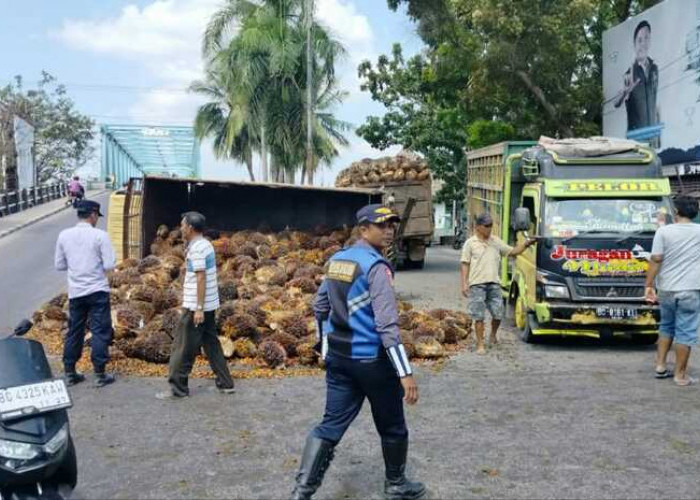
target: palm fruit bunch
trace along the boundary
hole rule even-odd
[[[423,181],[427,180],[430,176],[428,165],[421,157],[412,153],[402,152],[395,156],[372,159],[366,158],[353,163],[347,168],[340,172],[336,179],[335,187],[375,187],[382,184]]]
[[[315,350],[317,325],[312,311],[315,295],[324,277],[326,263],[332,254],[357,239],[349,227],[333,230],[319,228],[309,232],[286,230],[278,233],[254,231],[219,232],[213,241],[218,269],[218,285],[221,305],[216,314],[216,323],[220,342],[227,358],[263,367],[278,368],[297,365],[317,366],[320,362]],[[113,329],[115,334],[111,353],[115,359],[133,359],[162,364],[167,363],[172,343],[182,317],[180,306],[185,269],[185,248],[180,232],[160,225],[152,248],[153,254],[143,259],[124,259],[110,275]],[[404,345],[410,357],[431,359],[443,357],[466,341],[471,323],[465,313],[450,310],[416,311],[409,303],[399,302],[399,325]],[[59,352],[68,322],[68,300],[65,293],[52,299],[34,314],[33,335]]]

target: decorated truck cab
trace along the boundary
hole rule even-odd
[[[644,342],[654,342],[657,336],[658,306],[644,302],[644,282],[654,234],[659,226],[671,222],[670,183],[661,173],[661,164],[654,151],[638,143],[599,138],[595,139],[544,140],[517,153],[501,156],[500,167],[492,161],[493,173],[501,172],[490,186],[501,188],[489,194],[484,191],[485,183],[474,187],[470,177],[468,194],[487,201],[470,204],[474,211],[490,211],[501,218],[498,235],[512,245],[529,235],[538,237],[538,242],[515,259],[502,259],[501,282],[505,294],[514,305],[515,322],[524,341],[530,342],[547,335],[605,338],[622,335],[635,337]],[[472,151],[468,158],[476,165],[479,151]]]

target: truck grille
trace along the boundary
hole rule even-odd
[[[638,299],[644,297],[644,288],[643,284],[635,283],[611,283],[607,284],[603,283],[587,283],[577,282],[575,285],[577,295],[583,297],[605,299]]]

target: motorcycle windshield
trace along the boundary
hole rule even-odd
[[[0,389],[34,383],[53,378],[51,370],[42,345],[37,341],[21,338],[0,339]]]

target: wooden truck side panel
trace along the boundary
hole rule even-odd
[[[404,232],[403,238],[425,238],[427,243],[432,236],[434,225],[432,209],[432,192],[430,179],[425,181],[392,183],[373,184],[365,187],[378,189],[384,186],[385,202],[388,196],[393,193],[395,201],[394,208],[399,214],[403,214],[408,200],[411,197],[416,199],[416,203],[413,208]]]

